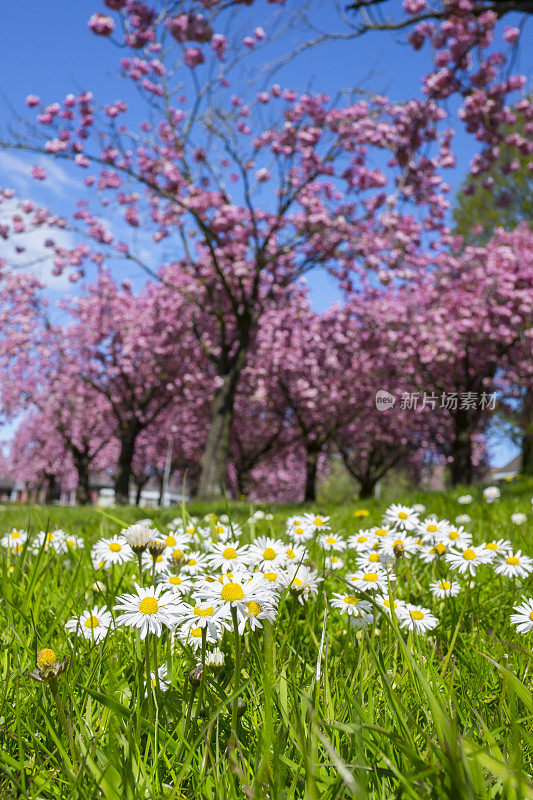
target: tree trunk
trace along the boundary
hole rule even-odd
[[[56,483],[56,478],[54,474],[45,473],[46,486],[45,501],[45,505],[51,505],[55,499]]]
[[[89,484],[89,459],[87,453],[82,453],[78,454],[74,454],[74,460],[78,478],[76,490],[76,503],[79,505],[85,505],[91,503]]]
[[[139,431],[133,428],[129,428],[121,433],[121,448],[118,461],[114,487],[115,493],[115,505],[124,505],[129,503],[129,488],[132,471],[132,463],[134,455],[136,439]]]
[[[452,486],[463,485],[470,485],[473,480],[472,449],[472,428],[468,423],[465,413],[459,412],[455,418],[455,434],[452,449],[451,481]]]
[[[317,474],[318,458],[320,450],[313,448],[308,448],[306,452],[306,476],[304,502],[314,502],[316,499],[316,486]]]
[[[521,443],[521,452],[522,458],[521,469],[521,473],[525,475],[533,475],[533,389],[528,388],[524,401],[524,405],[522,413],[523,419],[523,433]]]
[[[360,478],[359,481],[360,485],[359,496],[360,499],[366,499],[374,497],[374,492],[377,480],[366,476],[364,478]]]
[[[230,438],[233,419],[235,395],[237,386],[245,360],[246,351],[242,350],[235,359],[230,369],[222,378],[222,384],[216,391],[211,407],[209,428],[201,461],[201,472],[198,489],[198,497],[203,500],[211,500],[223,497],[226,478],[227,465],[230,453]]]

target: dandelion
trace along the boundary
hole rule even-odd
[[[515,625],[518,633],[527,633],[533,630],[533,598],[526,599],[524,596],[520,605],[512,607],[518,613],[511,614],[510,618],[511,622]]]
[[[370,514],[369,510],[364,508],[362,509],[357,509],[353,512],[353,516],[356,518],[361,518],[368,517]]]
[[[521,549],[514,553],[510,551],[504,556],[500,556],[494,571],[507,577],[516,577],[525,578],[533,571],[533,559],[521,554]]]
[[[286,544],[280,540],[262,536],[264,537],[258,537],[250,547],[249,554],[249,562],[252,566],[256,566],[262,571],[269,569],[275,570],[284,565],[288,559]]]
[[[439,620],[431,613],[429,609],[423,607],[410,604],[406,604],[402,612],[398,618],[400,627],[419,633],[424,633],[435,628],[438,624]]]
[[[419,518],[416,512],[411,507],[399,504],[394,504],[387,508],[384,515],[384,522],[396,527],[398,530],[409,531],[413,530],[419,525]]]
[[[319,577],[317,571],[310,568],[302,564],[296,565],[289,565],[285,577],[285,584],[293,594],[297,597],[299,602],[302,604],[310,598],[318,593],[318,585],[323,579]]]
[[[106,606],[99,607],[95,606],[91,610],[84,612],[79,616],[69,620],[65,625],[66,630],[93,641],[98,642],[102,641],[113,624],[113,618]]]
[[[483,491],[483,497],[487,503],[492,503],[496,501],[500,498],[500,489],[495,486],[488,486]]]
[[[446,554],[445,559],[449,563],[452,570],[457,570],[461,573],[469,572],[471,575],[475,575],[478,567],[488,563],[492,557],[488,554],[483,545],[467,548],[461,551],[460,550],[452,549]]]
[[[511,516],[511,520],[514,524],[518,526],[524,524],[527,520],[527,515],[523,513],[513,513]]]
[[[181,617],[181,604],[175,593],[163,589],[162,585],[143,588],[135,584],[136,593],[124,594],[118,598],[118,603],[114,606],[114,610],[125,612],[116,618],[116,624],[140,628],[140,639],[145,639],[148,633],[158,636],[162,633],[163,626],[172,629]]]
[[[456,596],[461,590],[461,586],[458,582],[450,581],[443,579],[443,580],[431,582],[429,586],[430,590],[434,596],[442,599],[444,598]]]
[[[123,536],[119,535],[113,537],[99,540],[93,547],[91,551],[91,558],[95,567],[108,567],[114,564],[123,564],[133,559],[133,551]]]

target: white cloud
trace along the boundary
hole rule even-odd
[[[73,188],[80,189],[82,184],[70,176],[60,163],[51,156],[27,154],[23,156],[7,151],[0,151],[0,174],[2,178],[2,183],[5,184],[6,180],[11,181],[19,193],[28,194],[35,194],[36,182],[31,176],[31,165],[41,166],[46,172],[48,178],[39,185],[41,189],[58,197],[67,198],[68,190]]]

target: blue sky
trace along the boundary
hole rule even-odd
[[[0,88],[3,125],[17,126],[9,108],[25,114],[24,99],[30,93],[39,95],[45,102],[61,99],[65,94],[90,89],[100,102],[110,102],[121,96],[135,103],[133,95],[116,75],[120,53],[107,41],[92,34],[86,26],[92,12],[105,10],[100,0],[25,0],[23,2],[3,4],[0,32]],[[403,35],[371,34],[353,41],[337,42],[307,51],[280,71],[275,79],[293,88],[325,91],[333,95],[343,88],[359,87],[401,99],[418,94],[421,77],[429,66],[429,51],[414,52],[405,42]],[[57,166],[52,174],[48,163],[49,180],[39,189],[27,178],[28,160],[14,153],[0,153],[0,185],[10,186],[65,213],[70,212],[79,174]],[[240,18],[247,33],[274,13],[273,27],[282,25],[287,14],[286,8],[277,9],[263,0],[258,0],[251,9],[240,9]],[[312,302],[321,311],[339,297],[333,278],[317,272],[309,278]],[[456,138],[457,168],[445,175],[454,188],[458,186],[475,151],[475,142],[461,131]],[[516,69],[530,76],[533,72],[533,23],[525,25]],[[339,25],[330,0],[316,1],[311,21],[322,30],[339,30]],[[493,463],[503,463],[513,454],[509,443],[495,442],[491,446]],[[283,48],[271,44],[273,59],[285,52],[288,41],[299,42],[296,33],[285,34]],[[74,289],[62,279],[51,288],[57,295]],[[509,14],[505,24],[516,24],[521,17]],[[299,8],[299,0],[288,0],[287,8]],[[400,10],[400,0],[395,0],[388,8]],[[36,238],[32,246],[38,250],[41,242]],[[0,429],[2,438],[10,432]],[[143,280],[139,273],[135,281]]]

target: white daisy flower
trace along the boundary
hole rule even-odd
[[[121,535],[99,540],[93,547],[91,551],[91,558],[95,567],[108,567],[114,564],[122,564],[132,560],[135,557],[133,551],[126,541]]]
[[[157,538],[159,534],[157,530],[151,528],[151,520],[143,520],[122,530],[121,534],[134,552],[137,550],[143,550],[151,539]]]
[[[511,521],[516,525],[521,525],[527,522],[527,515],[523,513],[517,512],[518,513],[513,513],[511,516]]]
[[[429,545],[424,546],[419,549],[418,554],[423,563],[430,563],[441,558],[447,551],[447,545],[441,542],[431,546]]]
[[[191,576],[185,575],[179,575],[164,573],[160,573],[156,579],[157,583],[162,584],[165,589],[170,590],[179,595],[187,594],[191,591],[193,584]]]
[[[1,538],[0,543],[2,547],[11,549],[18,553],[22,552],[23,547],[28,535],[25,530],[13,529],[10,533],[6,534]]]
[[[392,582],[396,580],[396,576],[392,573],[388,573],[380,567],[376,567],[366,571],[361,570],[347,577],[347,581],[359,591],[378,591],[383,594],[388,592],[388,584],[389,580]]]
[[[448,546],[452,546],[458,549],[466,549],[472,544],[472,535],[464,529],[463,525],[455,526],[450,525],[443,540]]]
[[[413,504],[412,509],[418,514],[423,514],[426,510],[426,509],[425,505],[417,503],[418,504]]]
[[[182,643],[191,646],[195,650],[201,648],[202,644],[202,635],[203,627],[195,626],[194,622],[183,623],[176,631],[175,635]],[[215,644],[218,640],[219,636],[213,636],[207,627],[205,629],[206,644]]]
[[[167,556],[161,553],[154,556],[149,552],[145,551],[142,556],[142,564],[143,570],[152,572],[152,570],[155,570],[155,574],[160,574],[167,571],[169,566],[169,561]]]
[[[379,605],[382,611],[390,615],[391,611],[391,605],[390,600],[388,594],[384,594],[382,595],[376,595],[375,598],[376,603]],[[397,599],[393,599],[392,603],[394,611],[397,617],[404,612],[406,604],[405,601]]]
[[[72,550],[83,549],[85,545],[85,542],[83,538],[72,534],[66,534],[65,543],[68,550]]]
[[[175,531],[170,531],[167,535],[163,537],[163,541],[168,549],[173,552],[176,548],[184,553],[191,545],[191,538],[189,535]]]
[[[287,553],[287,545],[281,540],[263,536],[256,538],[250,547],[249,552],[249,563],[253,566],[257,566],[261,571],[276,570],[287,562],[288,558]]]
[[[467,514],[461,514],[461,515],[456,516],[455,521],[457,525],[468,525],[471,521],[471,517]]]
[[[386,556],[374,551],[358,554],[356,561],[357,570],[370,571],[379,565],[383,566],[384,559],[386,561]]]
[[[108,631],[113,625],[113,619],[112,615],[106,606],[99,607],[95,606],[90,610],[83,613],[79,616],[69,620],[65,625],[66,630],[73,633],[95,642],[99,642],[105,639]]]
[[[500,489],[495,486],[488,486],[483,491],[483,497],[487,503],[491,503],[497,501],[500,497]]]
[[[164,664],[158,668],[159,686],[160,690],[163,692],[167,691],[170,687],[170,682],[166,680],[167,676],[167,666]],[[156,688],[158,683],[155,671],[150,672],[151,685],[152,689]],[[147,691],[145,691],[145,697],[147,697]]]
[[[519,550],[514,553],[510,551],[504,556],[499,556],[497,564],[495,567],[495,573],[503,575],[507,577],[518,577],[525,578],[533,571],[533,559],[524,555]]]
[[[429,588],[434,596],[440,598],[454,597],[461,591],[461,585],[457,582],[441,579],[430,583]]]
[[[489,561],[493,561],[498,555],[502,555],[506,553],[510,550],[512,546],[510,540],[501,539],[483,543],[480,546],[484,548],[487,553],[487,557]]]
[[[386,557],[391,560],[395,558],[414,554],[417,550],[416,540],[412,536],[406,535],[397,531],[389,533],[381,542],[381,550]]]
[[[238,614],[238,631],[241,636],[243,634],[247,625],[253,630],[258,628],[262,628],[262,621],[266,620],[272,623],[276,619],[277,610],[276,606],[268,604],[261,604],[254,601],[249,601],[246,605],[245,609],[239,607]]]
[[[518,613],[510,615],[510,620],[516,627],[518,633],[527,633],[533,630],[533,599],[531,598],[527,599],[523,596],[521,605],[516,606],[512,608]]]
[[[272,590],[277,590],[285,585],[285,572],[281,568],[280,570],[266,569],[265,567],[265,571],[261,571],[265,579],[267,580]]]
[[[291,563],[296,564],[302,563],[308,556],[308,551],[303,545],[293,544],[285,549],[285,554],[287,559],[287,563]]]
[[[246,607],[249,602],[256,602],[263,606],[273,602],[273,591],[269,582],[262,573],[258,572],[251,574],[246,571],[239,571],[231,575],[225,574],[213,583],[204,582],[201,586],[195,587],[199,600],[215,604],[215,608],[220,608],[229,611],[233,608],[246,614]]]
[[[427,518],[417,526],[417,531],[424,541],[429,542],[439,541],[447,535],[450,525],[450,523],[446,520],[438,520],[435,516]]]
[[[308,540],[313,536],[314,528],[306,524],[305,520],[301,517],[290,517],[286,523],[286,532],[290,539],[295,542],[303,542]]]
[[[310,568],[302,564],[292,564],[287,567],[285,578],[285,586],[296,595],[301,605],[310,598],[318,593],[318,585],[323,579],[319,577],[317,571]]]
[[[118,603],[114,606],[114,610],[125,612],[116,618],[116,624],[139,628],[141,640],[145,638],[148,632],[159,637],[164,626],[172,630],[181,617],[181,603],[178,596],[173,592],[164,589],[162,585],[141,588],[138,584],[134,584],[137,592],[123,595],[118,598]]]
[[[371,531],[365,530],[361,530],[357,533],[352,535],[348,538],[348,546],[355,551],[362,552],[372,549],[376,539],[375,535]]]
[[[182,571],[190,575],[195,575],[206,570],[208,566],[208,559],[206,555],[198,551],[192,551],[186,554],[186,559],[185,563],[182,567]]]
[[[319,540],[320,546],[324,549],[330,551],[342,552],[346,547],[346,543],[341,537],[337,536],[330,532],[329,532],[322,535]]]
[[[238,540],[242,534],[242,529],[238,524],[234,523],[229,524],[229,523],[224,524],[219,520],[214,527],[214,533],[213,537],[215,541],[222,542],[226,542],[229,540]]]
[[[490,562],[491,557],[482,545],[475,547],[470,547],[463,550],[450,549],[445,556],[446,561],[449,563],[452,570],[457,570],[461,573],[469,572],[471,575],[475,575],[477,568]]]
[[[245,569],[249,563],[249,545],[241,545],[237,542],[215,542],[210,545],[210,551],[208,555],[208,562],[211,569],[220,569],[225,572],[241,569]]]
[[[458,497],[457,502],[462,505],[467,505],[471,503],[473,499],[471,495],[467,494],[468,495],[462,495]]]
[[[211,651],[206,654],[205,661],[205,665],[214,669],[220,668],[224,665],[225,661],[225,655],[220,648],[216,647]]]
[[[399,504],[393,504],[385,511],[384,518],[384,523],[395,527],[399,530],[410,531],[415,529],[419,523],[419,518],[416,512],[411,507]]]
[[[222,628],[230,628],[231,612],[223,607],[216,607],[215,604],[211,605],[207,602],[199,602],[194,605],[184,602],[181,606],[178,625],[187,625],[206,629],[212,638],[218,639]]]
[[[342,569],[344,565],[344,561],[339,557],[335,555],[332,555],[325,557],[324,563],[326,570],[338,570]]]
[[[438,625],[439,621],[427,608],[410,604],[406,604],[405,609],[399,617],[399,621],[400,627],[419,633],[424,633],[429,630],[433,629]]]
[[[343,593],[334,593],[330,601],[331,606],[338,609],[344,614],[351,616],[364,616],[372,618],[372,605],[367,601],[354,595],[350,595]]]
[[[317,531],[325,531],[329,530],[331,526],[329,524],[330,517],[325,516],[320,514],[306,513],[304,516],[304,521],[310,528],[313,533]]]
[[[34,553],[38,553],[43,546],[45,552],[52,550],[58,553],[66,552],[67,546],[65,542],[65,532],[59,528],[57,530],[48,532],[40,531],[29,547],[30,550]]]

